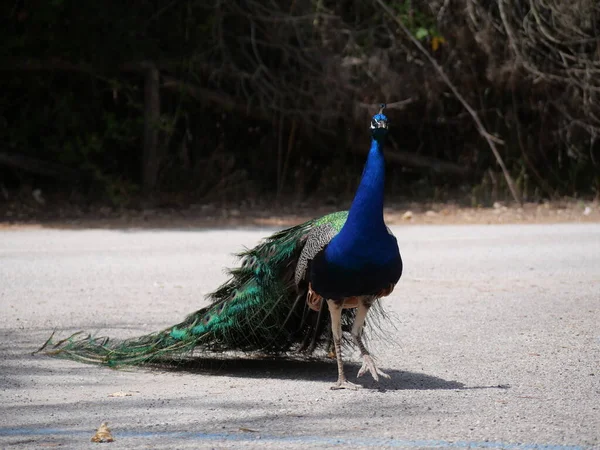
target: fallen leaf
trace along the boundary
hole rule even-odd
[[[239,430],[243,432],[247,432],[254,433],[258,432],[257,430],[253,430],[248,428],[242,427],[240,427]]]
[[[114,440],[108,427],[108,422],[103,422],[98,429],[95,434],[91,439],[92,442],[101,443],[113,442]]]
[[[117,392],[115,392],[108,395],[108,397],[120,397],[133,396],[133,394],[129,392],[119,391]]]

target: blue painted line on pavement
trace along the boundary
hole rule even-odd
[[[524,450],[584,450],[588,447],[576,445],[563,445],[524,443],[514,443],[479,441],[414,440],[409,440],[390,438],[364,437],[366,438],[311,436],[283,436],[265,435],[258,432],[241,434],[229,433],[170,432],[151,432],[120,430],[112,433],[115,439],[124,438],[167,438],[187,440],[212,441],[261,442],[300,444],[309,444],[349,446],[411,448],[454,448]],[[8,428],[0,428],[0,437],[68,436],[81,435],[92,435],[93,431],[54,429]]]

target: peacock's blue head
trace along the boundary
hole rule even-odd
[[[372,117],[370,128],[372,137],[376,140],[380,140],[384,139],[388,132],[388,121],[387,116],[383,115],[383,111],[386,105],[382,104],[378,113]]]

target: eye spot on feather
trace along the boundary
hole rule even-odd
[[[246,262],[246,267],[250,269],[251,269],[255,268],[257,261],[256,257],[252,256],[248,258]]]
[[[209,313],[212,319],[213,318],[220,316],[223,311],[228,303],[227,301],[226,301],[214,306],[210,311]]]
[[[202,322],[204,325],[208,324],[211,318],[212,318],[211,314],[207,314],[203,317]]]

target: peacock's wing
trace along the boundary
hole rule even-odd
[[[191,333],[202,337],[196,345],[200,345],[205,349],[221,351],[226,350],[285,352],[301,341],[310,328],[310,314],[305,304],[306,288],[295,284],[295,274],[309,239],[324,226],[342,227],[347,215],[346,211],[327,215],[281,231],[274,234],[255,247],[239,254],[241,265],[229,271],[231,278],[208,297],[211,305],[192,314],[181,324],[173,328],[171,334],[184,339]]]
[[[230,278],[214,292],[208,295],[209,305],[191,314],[183,321],[162,331],[135,338],[123,340],[114,340],[104,337],[69,338],[53,345],[50,339],[45,346],[54,345],[46,353],[86,362],[104,364],[112,366],[142,364],[163,357],[171,357],[195,349],[214,351],[238,350],[247,351],[285,352],[294,348],[302,347],[309,335],[316,344],[325,342],[327,315],[318,314],[305,306],[306,286],[297,286],[295,279],[297,273],[306,273],[306,265],[324,239],[342,228],[348,212],[338,212],[280,231],[267,238],[255,247],[240,253],[241,265],[229,270]]]
[[[314,228],[308,235],[297,263],[295,273],[295,283],[298,287],[305,280],[308,267],[309,264],[320,251],[324,249],[327,244],[332,240],[339,231],[335,226],[329,223],[324,223]]]

